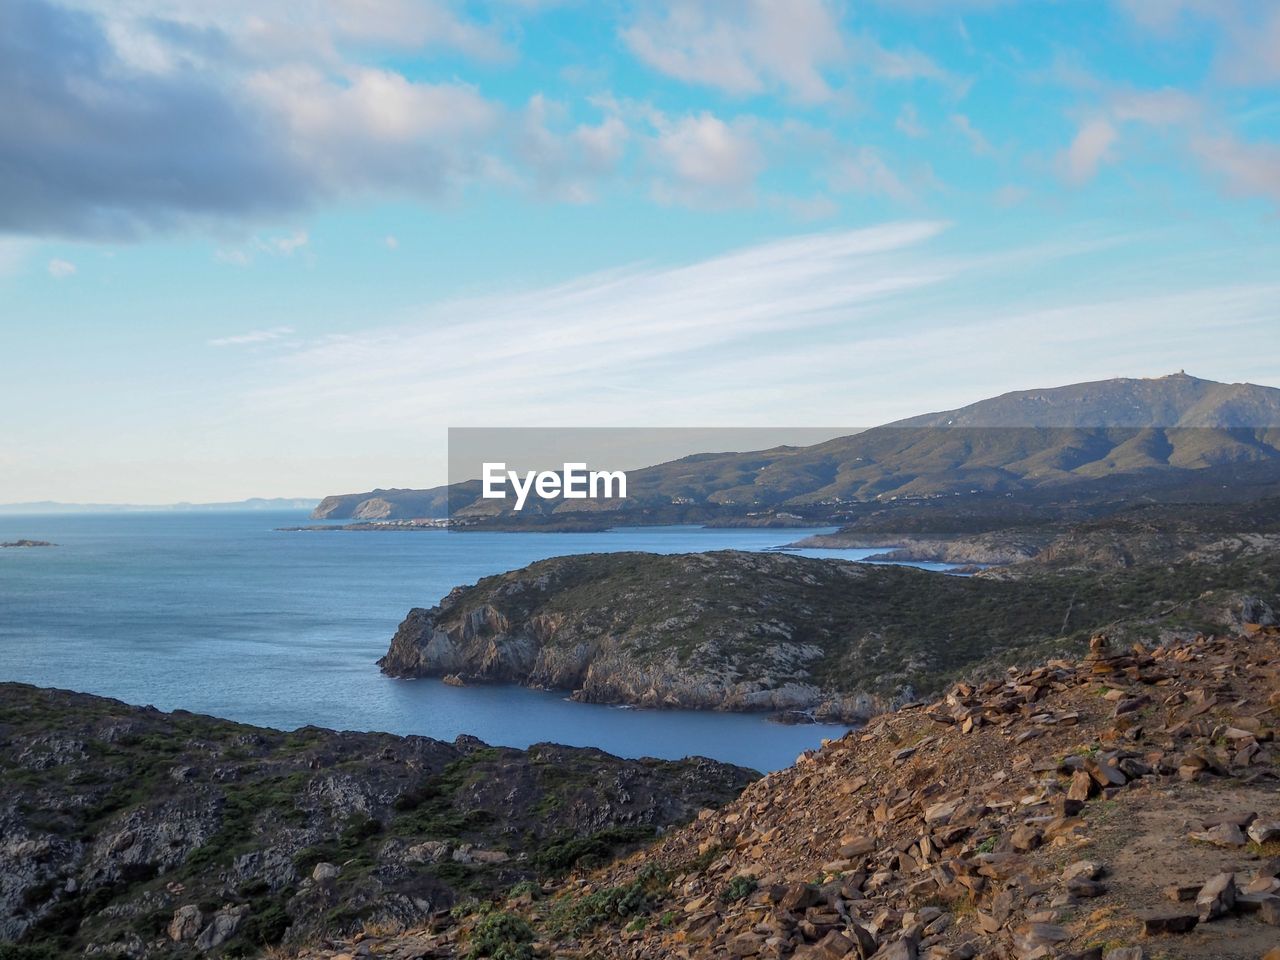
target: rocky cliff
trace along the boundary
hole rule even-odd
[[[725,552],[692,555],[604,554],[553,558],[452,591],[436,608],[411,610],[379,664],[390,675],[451,677],[457,682],[509,682],[567,690],[578,700],[693,709],[808,711],[821,718],[859,720],[890,705],[937,689],[958,671],[1080,648],[1090,631],[1106,624],[1151,636],[1240,623],[1240,610],[1250,596],[1271,610],[1280,580],[1280,554],[1270,552],[1119,570],[1104,577],[1070,566],[1012,578],[962,578],[908,568],[813,559],[786,554]]]
[[[1280,753],[1280,629],[1254,628],[1241,637],[1199,637],[1162,646],[1122,648],[1099,636],[1081,660],[1058,659],[986,682],[956,684],[935,702],[908,707],[801,757],[794,766],[757,781],[733,804],[711,811],[637,855],[520,898],[489,901],[466,916],[394,937],[371,937],[302,953],[304,960],[337,960],[357,953],[390,958],[598,958],[602,960],[842,960],[1280,960]]]
[[[425,738],[301,729],[289,734],[181,712],[170,714],[80,694],[0,683],[0,958],[41,960],[91,954],[111,958],[255,956],[275,944],[350,933],[370,925],[398,926],[424,921],[469,896],[494,894],[524,880],[544,881],[581,861],[605,857],[735,796],[753,776],[746,770],[706,760],[627,761],[593,750],[538,744],[526,751],[489,747],[471,737],[448,743]]]

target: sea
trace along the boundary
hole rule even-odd
[[[276,528],[307,522],[305,512],[156,513],[0,516],[0,541],[48,540],[56,547],[0,549],[0,679],[87,692],[164,710],[182,709],[285,730],[305,726],[424,735],[448,741],[467,733],[492,744],[524,747],[540,741],[595,747],[620,756],[673,759],[696,754],[769,772],[790,765],[801,752],[846,732],[844,725],[782,725],[759,715],[698,711],[661,711],[573,703],[561,693],[506,686],[451,687],[433,679],[398,680],[383,676],[375,664],[410,607],[435,605],[452,587],[551,556],[626,550],[683,553],[725,549],[768,551],[827,528],[807,530],[721,529],[686,526],[627,528],[591,533],[400,531],[281,531]],[[795,550],[804,555],[863,560],[872,550]]]

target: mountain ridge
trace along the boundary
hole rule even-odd
[[[952,410],[920,415],[805,447],[778,447],[760,451],[700,453],[629,472],[628,500],[597,505],[593,513],[651,522],[708,519],[805,508],[810,519],[828,520],[840,503],[1026,490],[1076,484],[1083,490],[1102,477],[1128,477],[1140,488],[1146,475],[1188,474],[1211,467],[1248,463],[1273,465],[1280,481],[1280,389],[1248,383],[1222,384],[1181,373],[1155,378],[1122,378],[1007,393]],[[451,516],[474,523],[495,517],[499,508],[479,501],[478,481],[422,490],[390,489],[325,497],[312,516],[319,519],[385,520]],[[525,514],[538,516],[586,511],[561,501],[535,500]]]

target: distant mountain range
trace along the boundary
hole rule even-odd
[[[181,503],[160,505],[108,504],[87,504],[46,501],[0,504],[0,514],[19,515],[89,513],[153,512],[224,512],[310,510],[317,506],[317,498],[253,498],[241,501],[213,503]]]
[[[628,473],[628,499],[608,505],[615,510],[659,510],[678,503],[741,513],[809,508],[824,505],[986,493],[1076,490],[1106,479],[1130,492],[1148,483],[1165,488],[1201,470],[1230,473],[1234,466],[1247,471],[1253,480],[1280,475],[1280,389],[1250,384],[1224,384],[1179,373],[1154,379],[1116,379],[1009,393],[954,410],[922,415],[814,445],[747,452],[697,454]],[[496,501],[480,501],[477,481],[425,490],[393,489],[326,497],[312,515],[321,519],[403,519],[446,516],[452,499],[452,516],[494,514]],[[567,504],[558,500],[537,504],[544,513],[565,512]]]

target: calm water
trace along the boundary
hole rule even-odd
[[[540,741],[596,746],[624,757],[704,755],[769,771],[790,764],[799,752],[846,728],[826,725],[787,727],[750,715],[632,710],[570,703],[557,694],[507,687],[452,688],[434,680],[388,680],[374,665],[409,607],[434,605],[452,586],[554,555],[634,549],[669,553],[721,549],[768,550],[813,531],[713,530],[691,527],[632,529],[590,534],[398,532],[275,532],[273,527],[299,523],[305,514],[158,514],[25,517],[0,516],[0,540],[43,539],[59,544],[54,548],[0,550],[0,678],[90,692],[167,710],[180,708],[283,729],[312,724],[334,728],[420,734],[450,740],[464,732],[492,743],[521,747]],[[798,551],[858,560],[874,551]]]

